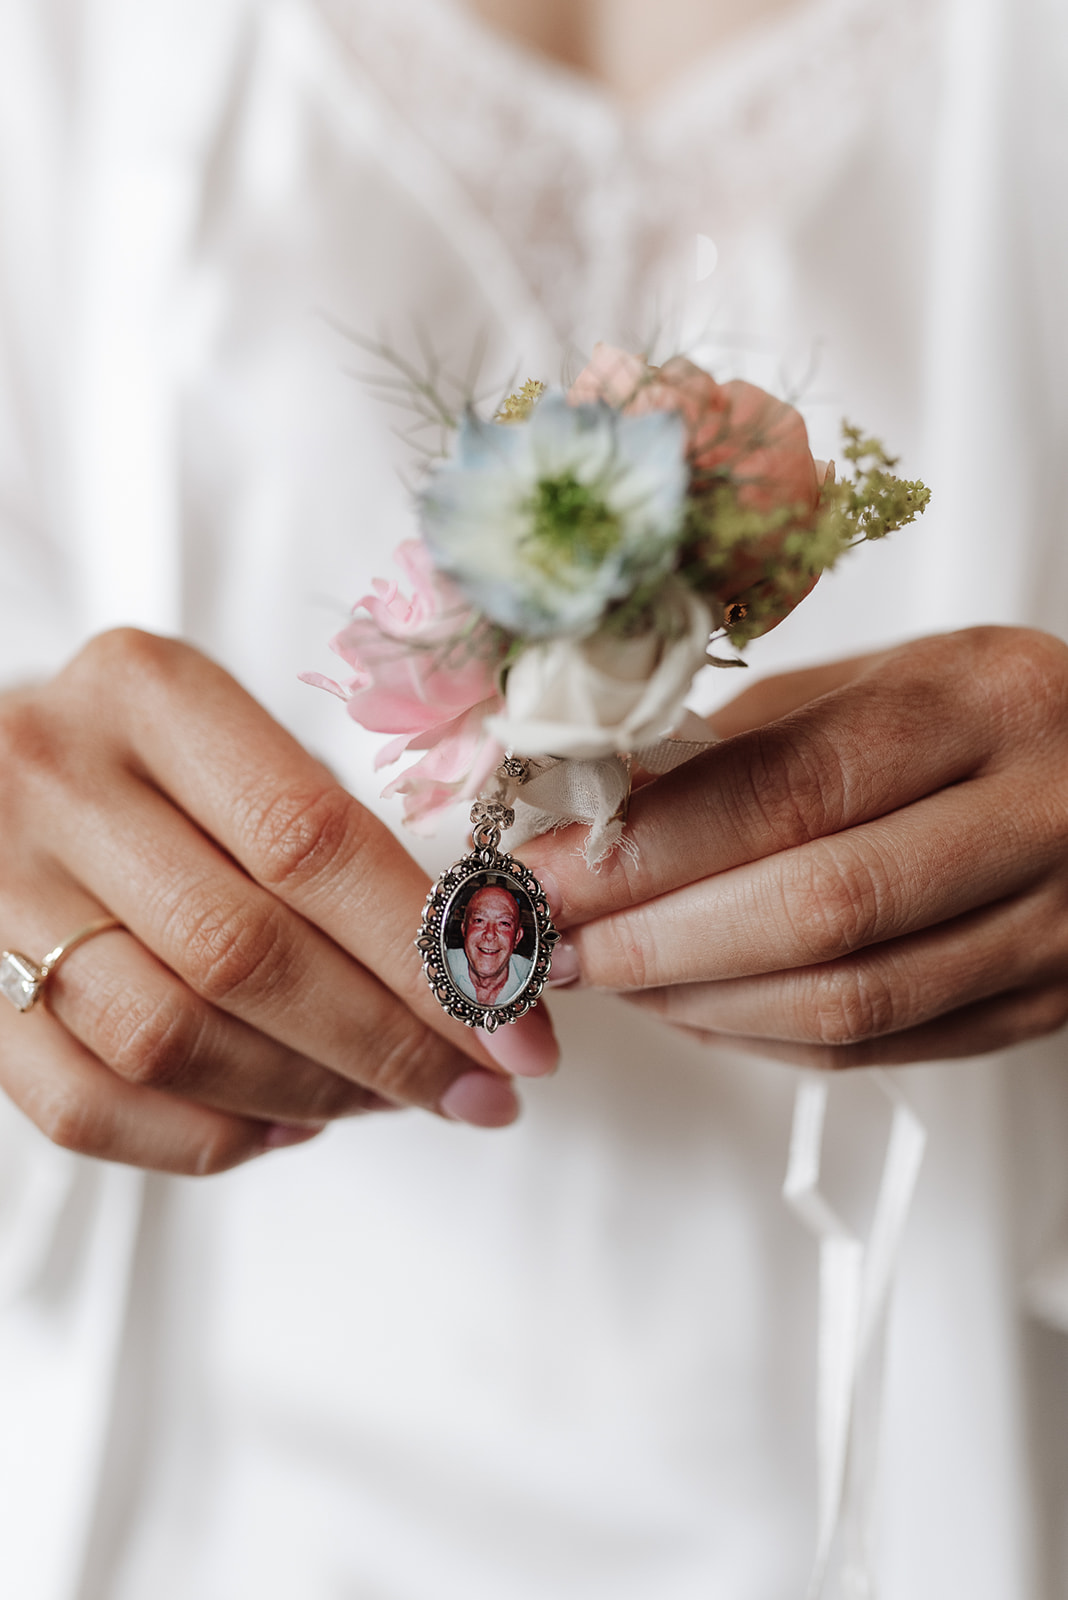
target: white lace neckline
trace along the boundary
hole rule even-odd
[[[883,0],[803,0],[787,11],[761,21],[705,53],[635,102],[626,102],[594,76],[535,49],[490,24],[458,0],[400,0],[442,39],[443,33],[451,33],[454,47],[481,59],[488,73],[512,77],[535,95],[547,93],[589,108],[635,133],[652,132],[662,123],[673,124],[695,107],[707,109],[708,101],[737,93],[769,76],[787,73],[814,39],[824,39],[857,13],[875,11]]]
[[[755,27],[698,62],[640,107],[629,108],[595,80],[493,28],[456,0],[313,0],[358,68],[418,140],[428,169],[444,167],[503,242],[519,274],[565,344],[595,336],[644,339],[652,304],[669,263],[696,234],[735,234],[752,217],[788,216],[841,169],[883,89],[906,75],[939,4],[926,0],[813,0]]]

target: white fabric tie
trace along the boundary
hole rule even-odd
[[[583,852],[590,868],[599,866],[616,847],[633,850],[623,836],[633,767],[662,777],[718,742],[701,718],[686,711],[680,730],[700,737],[668,737],[625,756],[615,755],[594,760],[535,758],[528,763],[528,776],[510,791],[509,804],[513,805],[517,819],[507,836],[507,848],[514,849],[538,835],[577,822],[589,828]]]
[[[831,1082],[827,1075],[808,1074],[797,1091],[784,1198],[820,1245],[817,1429],[819,1511],[816,1554],[807,1591],[807,1600],[820,1600],[828,1591],[835,1556],[843,1600],[873,1600],[876,1593],[871,1550],[873,1508],[880,1442],[884,1358],[890,1301],[901,1245],[926,1144],[925,1128],[890,1075],[876,1070],[869,1075],[891,1104],[892,1118],[873,1219],[866,1243],[855,1234],[833,1208],[820,1188],[825,1119]]]

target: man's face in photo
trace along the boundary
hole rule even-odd
[[[521,933],[519,908],[513,896],[501,887],[485,887],[476,891],[467,906],[464,918],[464,948],[472,978],[483,984],[506,970]]]

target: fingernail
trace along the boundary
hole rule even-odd
[[[322,1132],[327,1124],[323,1123],[314,1126],[274,1123],[269,1126],[262,1141],[263,1148],[267,1150],[286,1148],[308,1142]]]
[[[578,954],[573,944],[566,939],[556,945],[553,952],[548,983],[549,987],[561,987],[579,980],[581,976]]]
[[[477,1029],[478,1037],[489,1054],[509,1073],[526,1078],[536,1078],[552,1074],[559,1064],[559,1049],[547,1011],[539,1007],[517,1022],[500,1028],[492,1034],[483,1029]]]
[[[475,1069],[462,1074],[441,1097],[439,1108],[443,1115],[453,1120],[484,1128],[502,1127],[514,1122],[520,1111],[519,1101],[509,1081],[486,1071]]]

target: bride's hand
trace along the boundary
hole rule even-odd
[[[553,976],[622,991],[674,1023],[702,1034],[735,1036],[760,1052],[823,1065],[891,1063],[979,1053],[1052,1031],[1068,1020],[1068,648],[1037,631],[987,627],[918,641],[879,655],[768,680],[741,696],[712,721],[727,741],[633,795],[627,832],[637,849],[592,874],[576,857],[574,836],[543,838],[521,852],[535,871],[558,886],[568,938],[555,957]]]
[[[556,1050],[543,1007],[486,1043],[444,1015],[428,991],[413,944],[428,881],[397,841],[221,669],[187,646],[127,629],[98,637],[49,685],[0,699],[0,942],[33,957],[108,912],[126,925],[79,946],[47,982],[44,1001],[25,1016],[0,999],[0,1086],[53,1141],[82,1153],[179,1173],[215,1172],[269,1149],[307,1137],[332,1118],[395,1105],[417,1105],[486,1127],[510,1122],[518,1106],[505,1069],[529,1075],[552,1068]]]

